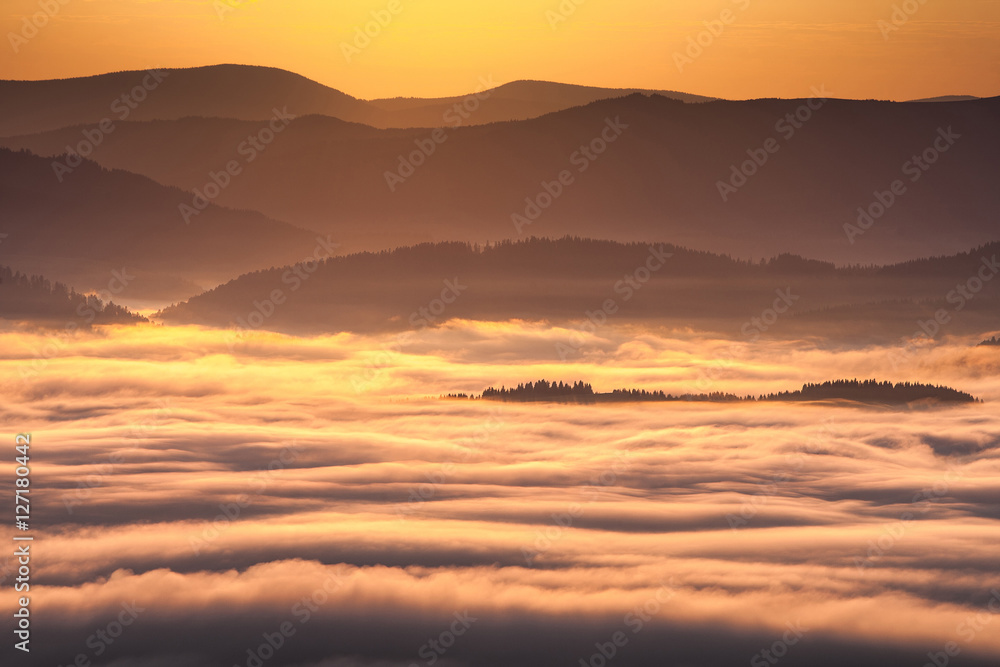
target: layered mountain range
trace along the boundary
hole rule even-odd
[[[193,69],[123,72],[79,79],[0,82],[0,149],[1,262],[19,271],[44,274],[84,291],[101,289],[111,271],[125,268],[138,277],[124,296],[125,303],[181,301],[244,273],[339,255],[428,243],[480,243],[571,235],[623,243],[657,241],[746,259],[792,254],[844,265],[890,265],[918,257],[955,255],[996,241],[1000,191],[993,184],[1000,147],[1000,98],[951,97],[911,103],[841,100],[819,88],[811,99],[725,101],[662,91],[615,90],[526,81],[494,86],[487,78],[456,98],[361,100],[280,69],[228,65]],[[888,290],[886,299],[931,298],[932,294]]]
[[[254,272],[167,309],[157,316],[165,322],[303,334],[415,330],[457,319],[492,321],[528,320],[568,327],[573,333],[557,343],[563,357],[575,356],[584,345],[594,344],[608,324],[708,331],[753,343],[763,337],[814,338],[856,343],[932,338],[942,334],[967,335],[996,330],[1000,301],[1000,244],[995,243],[960,254],[886,266],[839,266],[786,254],[764,262],[751,262],[665,244],[628,244],[572,238],[553,240],[533,238],[481,247],[459,243],[427,244],[376,253],[359,253]]]

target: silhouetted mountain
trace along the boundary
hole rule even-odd
[[[106,303],[98,296],[79,294],[60,282],[53,283],[41,276],[36,275],[30,276],[12,270],[8,267],[0,266],[0,319],[46,323],[58,323],[70,329],[86,328],[93,324],[132,323],[149,321],[144,317],[134,314],[110,301]]]
[[[575,402],[586,403],[609,402],[666,402],[687,401],[710,402],[771,401],[795,402],[841,400],[872,404],[904,404],[923,401],[949,403],[968,403],[978,401],[972,395],[946,387],[908,382],[894,384],[890,382],[847,380],[828,381],[821,384],[804,384],[801,390],[757,397],[741,397],[726,393],[672,395],[663,392],[632,389],[621,389],[606,393],[596,393],[590,384],[578,381],[571,385],[561,382],[551,383],[543,379],[535,382],[521,383],[514,387],[486,388],[479,399],[518,402]],[[452,398],[469,397],[463,394],[448,396]]]
[[[371,105],[388,112],[384,119],[372,118],[365,123],[378,127],[432,127],[462,125],[476,125],[515,120],[524,120],[606,99],[618,98],[633,94],[656,95],[689,103],[707,102],[713,98],[662,90],[600,88],[539,81],[517,81],[494,87],[485,87],[475,93],[477,100],[473,101],[469,95],[441,98],[389,98],[369,100]],[[463,108],[456,111],[456,104]]]
[[[363,101],[294,73],[275,68],[227,64],[203,67],[119,72],[80,78],[37,81],[0,80],[0,137],[48,131],[68,126],[99,123],[102,119],[134,121],[176,119],[192,116],[263,121],[271,118],[275,108],[297,116],[318,114],[382,128],[403,127],[436,127],[454,124],[454,118],[467,125],[529,118],[611,97],[619,97],[634,92],[656,93],[687,101],[703,101],[709,98],[668,91],[640,91],[636,89],[605,89],[525,80],[500,86],[476,84],[465,95],[452,98],[400,98]],[[475,114],[454,110],[456,104],[475,106]],[[469,94],[479,94],[476,102],[469,101]]]
[[[85,291],[105,290],[116,269],[127,274],[123,297],[172,300],[200,292],[198,285],[212,286],[248,270],[296,261],[312,254],[317,243],[316,235],[252,212],[231,210],[210,204],[187,224],[178,207],[192,200],[189,194],[156,183],[147,178],[122,171],[109,171],[87,160],[58,179],[50,160],[27,153],[0,149],[0,208],[3,212],[3,238],[0,244],[0,260],[22,272],[39,272]]]
[[[87,77],[37,81],[0,80],[0,136],[38,132],[79,124],[98,124],[104,117],[116,122],[124,120],[178,119],[188,116],[221,117],[248,120],[266,120],[272,116],[274,108],[288,107],[293,114],[320,113],[351,120],[363,118],[370,109],[364,102],[295,74],[275,68],[237,65],[219,65],[208,67],[119,72]]]
[[[655,96],[631,95],[524,121],[438,130],[379,130],[318,115],[295,119],[218,195],[217,204],[256,210],[367,249],[445,239],[479,242],[532,235],[557,236],[568,234],[625,241],[663,237],[685,246],[756,257],[786,252],[844,263],[883,263],[938,253],[953,253],[996,239],[1000,189],[994,186],[995,156],[1000,153],[1000,98],[930,104],[829,100],[813,112],[803,100],[716,101],[693,105]],[[91,156],[103,165],[141,173],[167,185],[201,191],[230,160],[238,160],[246,139],[268,127],[261,121],[192,119],[118,124]],[[54,154],[82,141],[84,127],[2,141],[43,154]]]
[[[979,346],[1000,346],[1000,337],[995,336],[985,340],[980,343]]]
[[[970,95],[948,95],[946,96],[941,96],[911,100],[911,102],[933,103],[940,102],[946,102],[967,101],[983,99],[979,97]]]
[[[427,244],[374,253],[361,253],[327,259],[305,274],[300,266],[250,273],[160,313],[167,322],[258,328],[296,333],[413,329],[434,325],[455,318],[495,321],[514,319],[543,320],[597,330],[606,322],[642,324],[716,331],[753,341],[764,335],[805,336],[861,342],[888,341],[920,332],[922,326],[931,334],[961,334],[996,329],[1000,290],[984,288],[968,298],[956,292],[956,285],[974,277],[1000,254],[1000,242],[961,257],[928,261],[919,275],[897,275],[897,267],[844,267],[787,256],[756,263],[669,245],[628,244],[572,238],[505,241],[482,248],[462,243]],[[576,353],[570,332],[562,346],[567,354]],[[271,303],[273,290],[281,291],[281,304]],[[949,316],[943,325],[935,317],[943,309]]]

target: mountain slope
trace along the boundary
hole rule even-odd
[[[114,269],[136,276],[126,295],[163,298],[165,290],[175,298],[199,291],[198,285],[213,285],[247,270],[295,261],[313,253],[316,235],[252,212],[238,211],[210,205],[187,224],[178,207],[191,200],[188,194],[131,173],[107,170],[86,160],[59,182],[49,160],[27,153],[0,149],[0,199],[5,237],[0,245],[0,261],[24,272],[44,274],[84,291],[105,289]]]
[[[110,301],[106,302],[99,296],[80,294],[58,282],[53,283],[41,276],[36,275],[30,276],[14,271],[7,267],[0,265],[0,319],[41,323],[54,323],[71,330],[88,326],[92,324],[133,323],[149,321],[142,317],[134,314]]]
[[[494,87],[482,86],[482,91],[476,90],[474,101],[471,95],[432,99],[422,98],[390,98],[369,100],[371,105],[387,112],[382,121],[368,123],[378,127],[432,127],[462,124],[475,125],[514,120],[524,120],[606,99],[618,98],[637,93],[648,95],[655,94],[689,103],[710,101],[710,98],[671,91],[634,89],[613,89],[547,82],[522,80]],[[464,108],[456,111],[456,105]]]
[[[320,113],[350,120],[363,118],[371,112],[364,102],[295,74],[275,68],[233,65],[220,65],[208,67],[120,72],[80,78],[36,81],[0,80],[0,137],[50,130],[71,125],[98,123],[106,117],[116,122],[124,120],[174,119],[189,116],[221,117],[251,120],[269,119],[274,109],[288,107],[290,113]]]
[[[558,240],[532,239],[479,248],[457,243],[431,244],[374,253],[363,253],[327,259],[306,276],[290,266],[251,273],[161,312],[159,317],[168,322],[265,329],[297,333],[415,329],[458,318],[494,321],[521,319],[566,323],[582,321],[598,333],[606,321],[715,331],[752,341],[765,334],[856,341],[886,341],[915,333],[919,321],[934,320],[936,310],[945,309],[952,317],[937,329],[952,335],[996,330],[1000,300],[1000,279],[958,305],[955,289],[991,261],[1000,276],[1000,243],[960,255],[929,260],[916,274],[907,267],[836,268],[830,265],[787,255],[759,264],[662,244],[629,244],[566,238]],[[275,290],[282,290],[281,303],[269,302]],[[568,340],[564,344],[573,352],[580,346]]]
[[[0,80],[0,137],[43,132],[73,125],[98,123],[106,118],[114,122],[177,119],[189,116],[230,118],[242,120],[268,120],[278,108],[294,115],[323,115],[382,128],[405,127],[435,127],[455,124],[446,111],[469,100],[468,95],[451,98],[426,99],[414,98],[366,102],[296,74],[276,68],[227,64],[203,67],[120,72],[80,78],[37,81]],[[497,121],[527,118],[636,91],[585,87],[543,82],[517,82],[493,88],[492,82],[468,93],[481,92],[475,113],[463,118],[455,116],[463,124],[474,125]],[[654,91],[688,101],[701,101],[708,98],[664,91]]]
[[[912,102],[922,102],[929,103],[944,102],[967,101],[982,99],[978,97],[969,95],[948,95],[946,96],[942,96],[912,100]]]
[[[756,256],[790,252],[838,262],[886,262],[958,250],[995,240],[1000,191],[995,185],[996,155],[1000,153],[1000,99],[928,104],[828,100],[812,111],[805,100],[717,101],[694,105],[639,95],[602,101],[525,121],[441,130],[379,130],[318,115],[294,119],[215,201],[224,205],[255,210],[366,248],[447,239],[477,241],[570,234],[623,241],[665,237],[683,245]],[[182,120],[119,124],[91,156],[102,164],[144,174],[162,183],[194,191],[237,155],[237,146],[267,125],[258,122],[191,118]],[[84,128],[72,128],[1,142],[51,155],[80,142]],[[895,180],[904,188],[883,216],[858,230],[859,207],[878,213]],[[914,158],[926,153],[935,161],[916,168]]]

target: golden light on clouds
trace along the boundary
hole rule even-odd
[[[804,3],[793,0],[685,0],[667,3],[650,0],[524,0],[512,3],[471,3],[454,0],[354,0],[342,3],[322,0],[209,0],[194,1],[84,0],[7,0],[0,16],[0,30],[8,41],[0,51],[0,77],[32,80],[87,75],[117,70],[233,63],[264,65],[288,69],[358,97],[454,95],[475,89],[481,76],[498,80],[539,79],[598,86],[667,89],[727,98],[808,96],[811,86],[825,85],[839,97],[906,99],[952,94],[996,95],[1000,86],[1000,4],[975,0],[912,0],[900,3],[883,0],[826,0]],[[36,32],[24,25],[33,15],[42,26]],[[26,40],[17,38],[26,30],[34,36]]]
[[[10,425],[0,495],[19,500],[0,535],[20,548],[0,555],[0,604],[31,664],[216,667],[644,666],[785,665],[884,667],[931,664],[994,667],[1000,658],[999,612],[1000,372],[996,171],[998,97],[912,105],[869,101],[1000,94],[1000,0],[5,0],[0,11],[0,122],[0,422]],[[523,84],[486,96],[476,90],[524,79],[604,87],[667,90],[740,102]],[[362,99],[467,95],[466,100],[347,99],[294,74]]]
[[[795,622],[810,634],[796,654],[818,660],[829,641],[848,654],[860,646],[919,652],[959,639],[964,654],[996,661],[1000,638],[974,613],[1000,607],[994,545],[999,533],[989,505],[979,502],[997,489],[999,416],[987,405],[904,411],[827,405],[613,404],[592,407],[436,400],[429,395],[543,375],[592,378],[603,389],[631,379],[667,388],[693,385],[727,342],[693,335],[664,336],[604,330],[593,353],[573,364],[553,364],[535,352],[566,333],[537,324],[455,322],[420,331],[383,367],[381,381],[358,393],[348,381],[392,343],[392,336],[339,335],[304,338],[253,333],[233,344],[233,332],[187,327],[113,327],[66,339],[29,380],[18,378],[50,335],[0,332],[0,417],[36,432],[34,479],[48,491],[37,510],[64,525],[41,541],[33,608],[60,639],[62,665],[127,604],[140,616],[126,637],[147,654],[168,660],[181,627],[212,664],[232,664],[216,654],[258,644],[261,633],[286,620],[296,625],[295,651],[362,651],[372,624],[394,628],[389,652],[412,654],[457,612],[477,619],[466,650],[514,633],[537,652],[579,650],[582,655],[616,627],[634,631],[635,651],[703,651],[703,634],[742,662]],[[889,370],[884,348],[831,352],[762,341],[746,348],[716,381],[718,390],[774,389],[802,378]],[[897,373],[956,383],[994,402],[1000,394],[995,354],[951,340]],[[210,626],[219,617],[237,619],[232,625]]]

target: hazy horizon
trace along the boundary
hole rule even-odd
[[[809,5],[784,0],[763,5],[744,0],[721,2],[694,0],[670,4],[633,0],[612,6],[581,2],[538,0],[505,5],[471,6],[444,0],[411,8],[406,1],[354,0],[334,6],[313,0],[278,4],[254,0],[183,3],[98,0],[80,5],[59,3],[41,38],[0,53],[0,71],[14,72],[21,80],[85,75],[105,71],[237,61],[284,68],[364,98],[460,95],[475,87],[479,77],[563,81],[607,87],[661,88],[726,98],[807,96],[810,86],[824,84],[848,98],[917,99],[951,94],[996,95],[998,79],[996,31],[1000,20],[1000,7],[971,0],[955,0],[946,4],[823,0]],[[40,10],[33,0],[14,0],[0,17],[0,32],[18,34],[23,18]],[[684,51],[705,31],[701,53],[693,57]],[[262,39],[269,39],[276,54],[255,47]],[[915,61],[922,64],[920,77],[911,75]],[[178,52],[177,42],[199,45]]]
[[[430,95],[388,93],[366,97],[361,96],[338,86],[335,81],[314,79],[295,71],[260,63],[220,61],[180,66],[164,63],[132,69],[104,70],[61,76],[56,75],[40,78],[0,79],[7,81],[33,82],[56,81],[70,79],[84,79],[128,72],[143,72],[153,70],[198,69],[232,66],[283,70],[310,80],[363,101],[407,99],[435,101],[462,97],[482,91],[484,84],[489,84],[489,89],[517,83],[540,83],[589,88],[602,88],[611,91],[641,90],[656,93],[666,88],[632,85],[625,81],[599,84],[568,80],[547,80],[514,75],[510,78],[495,81],[492,75],[481,77],[465,88],[459,88]],[[920,102],[942,98],[963,97],[991,98],[1000,96],[1000,83],[997,88],[980,95],[972,95],[962,90],[945,89],[919,97],[890,98],[874,97],[841,97],[838,99],[873,99],[896,102]],[[701,96],[709,100],[742,101],[765,99],[783,99],[794,100],[815,97],[814,91],[808,90],[788,96],[763,95],[750,93],[743,97],[731,98],[705,91],[677,89],[671,91]]]

